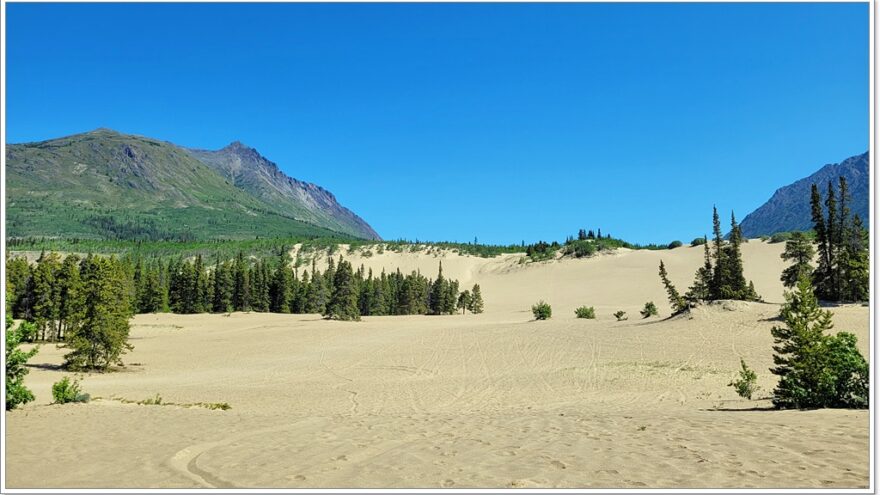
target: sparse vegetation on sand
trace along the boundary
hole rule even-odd
[[[187,408],[198,407],[213,410],[230,410],[231,406],[226,402],[207,402],[185,403],[180,403],[164,401],[159,393],[154,396],[137,401],[119,397],[111,397],[109,400],[117,401],[126,404],[134,404],[148,406],[173,406]]]
[[[616,312],[612,315],[618,320],[616,321],[624,321],[628,319],[627,314],[625,311],[620,310]]]
[[[658,310],[656,306],[653,301],[645,302],[644,308],[640,312],[643,318],[647,318],[658,315]]]
[[[53,402],[56,404],[63,404],[77,402],[89,402],[90,396],[86,393],[82,393],[79,381],[75,378],[71,380],[69,377],[65,376],[59,381],[53,384],[52,389]]]
[[[736,379],[730,382],[728,386],[733,387],[739,396],[751,400],[754,393],[756,393],[759,387],[757,385],[757,374],[751,369],[747,365],[743,359],[740,359],[741,368]]]
[[[575,310],[576,317],[583,319],[595,319],[595,311],[594,307],[581,306]]]
[[[536,320],[546,320],[551,318],[552,314],[552,309],[550,305],[542,300],[532,306],[532,312]]]

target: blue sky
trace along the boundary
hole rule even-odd
[[[293,177],[323,185],[385,237],[512,243],[561,239],[581,228],[596,228],[634,242],[687,241],[710,231],[712,204],[741,218],[768,199],[775,189],[812,173],[821,166],[866,151],[869,143],[869,4],[169,4],[7,4],[7,142],[35,141],[105,127],[200,148],[219,148],[236,139],[251,145]]]

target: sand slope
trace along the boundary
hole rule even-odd
[[[762,398],[773,386],[770,330],[778,304],[740,303],[700,307],[688,318],[640,320],[637,312],[650,299],[668,315],[665,295],[655,272],[662,257],[679,289],[685,290],[703,256],[699,247],[660,252],[624,251],[592,258],[520,265],[518,255],[486,259],[449,254],[395,253],[345,256],[356,265],[433,274],[442,256],[445,273],[467,285],[480,282],[486,301],[485,315],[370,317],[359,323],[328,322],[315,315],[142,315],[135,317],[128,371],[84,377],[84,390],[105,400],[66,406],[49,405],[51,384],[65,374],[51,366],[62,361],[63,350],[44,345],[27,380],[38,402],[7,414],[7,484],[11,487],[834,487],[868,487],[868,411],[766,411],[768,400],[744,401],[727,386],[742,357],[758,372]],[[753,241],[743,247],[747,273],[767,301],[782,301],[780,246]],[[836,329],[855,331],[868,354],[868,307],[848,306],[834,309]],[[157,394],[174,403],[229,402],[231,411],[125,404],[108,398],[142,399]],[[554,305],[554,319],[534,322],[527,308],[540,297]],[[596,306],[598,320],[575,320],[572,309],[583,304]],[[610,314],[620,308],[630,313],[629,321],[617,322]]]

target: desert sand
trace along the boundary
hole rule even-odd
[[[463,289],[480,282],[485,300],[484,315],[368,317],[361,322],[324,321],[317,315],[235,314],[229,315],[138,315],[132,322],[132,345],[125,371],[82,376],[83,390],[100,398],[86,404],[51,405],[51,384],[68,373],[58,369],[64,350],[43,344],[26,381],[38,400],[7,414],[7,487],[343,488],[348,487],[438,488],[503,488],[770,487],[867,488],[869,481],[869,411],[859,410],[773,411],[767,398],[774,385],[770,329],[783,301],[781,245],[752,241],[743,245],[745,273],[768,303],[726,302],[699,307],[688,316],[671,318],[656,267],[662,258],[679,289],[685,291],[702,259],[702,248],[683,247],[670,251],[619,251],[590,258],[520,264],[520,254],[484,259],[444,252],[345,254],[355,266],[435,275],[441,258],[446,276],[460,279]],[[855,332],[866,357],[869,349],[869,312],[866,306],[833,307],[835,329]],[[757,373],[761,390],[753,401],[739,398],[727,384],[735,376],[741,356]],[[141,400],[159,394],[166,403],[228,402],[230,410],[125,403],[115,399]],[[553,305],[553,319],[535,322],[528,308],[540,298]],[[650,299],[661,309],[661,316],[642,320],[637,311]],[[573,311],[578,305],[596,306],[597,320],[577,320]],[[619,323],[611,314],[624,309],[630,319]]]

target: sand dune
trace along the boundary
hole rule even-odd
[[[753,241],[743,246],[746,274],[768,303],[715,304],[695,309],[689,317],[640,319],[637,311],[650,299],[668,316],[665,294],[656,274],[662,258],[679,289],[686,289],[702,259],[702,249],[685,247],[670,251],[620,251],[587,259],[521,264],[519,254],[486,259],[449,253],[349,253],[346,259],[374,270],[416,270],[433,277],[442,258],[445,275],[461,280],[464,288],[480,282],[487,307],[483,315],[370,317],[359,323],[323,321],[318,315],[139,315],[134,319],[127,371],[83,377],[84,390],[103,399],[86,404],[51,406],[50,385],[66,373],[55,369],[65,351],[44,345],[27,380],[38,401],[7,414],[6,474],[8,487],[516,487],[805,487],[861,488],[868,487],[868,411],[767,411],[768,400],[741,400],[726,384],[733,378],[741,356],[758,372],[762,398],[773,388],[770,331],[782,300],[780,245]],[[869,328],[867,306],[834,307],[836,329],[856,332],[867,356]],[[175,403],[228,402],[232,410],[127,404],[110,398],[142,399],[156,395]],[[527,309],[540,298],[553,304],[554,319],[536,323]],[[595,305],[597,320],[575,320],[575,306]],[[630,320],[618,323],[610,314],[619,309],[629,312]]]

